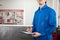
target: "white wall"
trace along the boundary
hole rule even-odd
[[[2,4],[2,6],[0,6],[0,9],[24,9],[24,0],[0,0],[0,4]]]
[[[37,9],[38,5],[36,1],[37,0],[0,0],[0,4],[2,4],[2,6],[0,6],[0,9],[23,9],[24,11],[24,24],[27,25],[31,25],[32,23],[33,18],[35,10]]]
[[[27,25],[31,25],[33,20],[34,13],[38,7],[38,5],[36,1],[37,0],[26,0],[25,2],[24,0],[24,4],[25,14],[25,24]]]

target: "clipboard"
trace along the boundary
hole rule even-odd
[[[30,32],[22,31],[19,33],[31,35],[34,33]]]

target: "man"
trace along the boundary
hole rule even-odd
[[[28,32],[32,32],[31,31],[35,34],[31,35],[34,37],[34,40],[53,40],[52,35],[53,31],[54,32],[56,28],[56,15],[55,11],[51,8],[47,6],[46,1],[47,0],[37,0],[37,1],[39,5],[39,7],[35,13],[33,21],[33,25],[32,29],[30,28],[27,29]]]

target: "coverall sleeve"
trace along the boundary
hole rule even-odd
[[[44,33],[41,33],[41,37],[42,36],[49,34],[52,34],[56,29],[56,12],[55,11],[51,11],[48,19],[48,23],[49,27],[47,28],[46,29]]]
[[[49,19],[49,23],[48,21],[49,25],[49,26],[46,30],[46,31],[48,34],[52,34],[56,29],[56,12],[54,10],[50,12]]]

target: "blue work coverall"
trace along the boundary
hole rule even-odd
[[[46,5],[48,4],[46,4],[41,8],[41,10],[39,6],[38,11],[37,9],[34,15],[33,22],[32,32],[37,32],[41,34],[42,35],[33,39],[36,40],[53,40],[52,35],[53,31],[54,32],[56,28],[56,12],[51,8]]]

